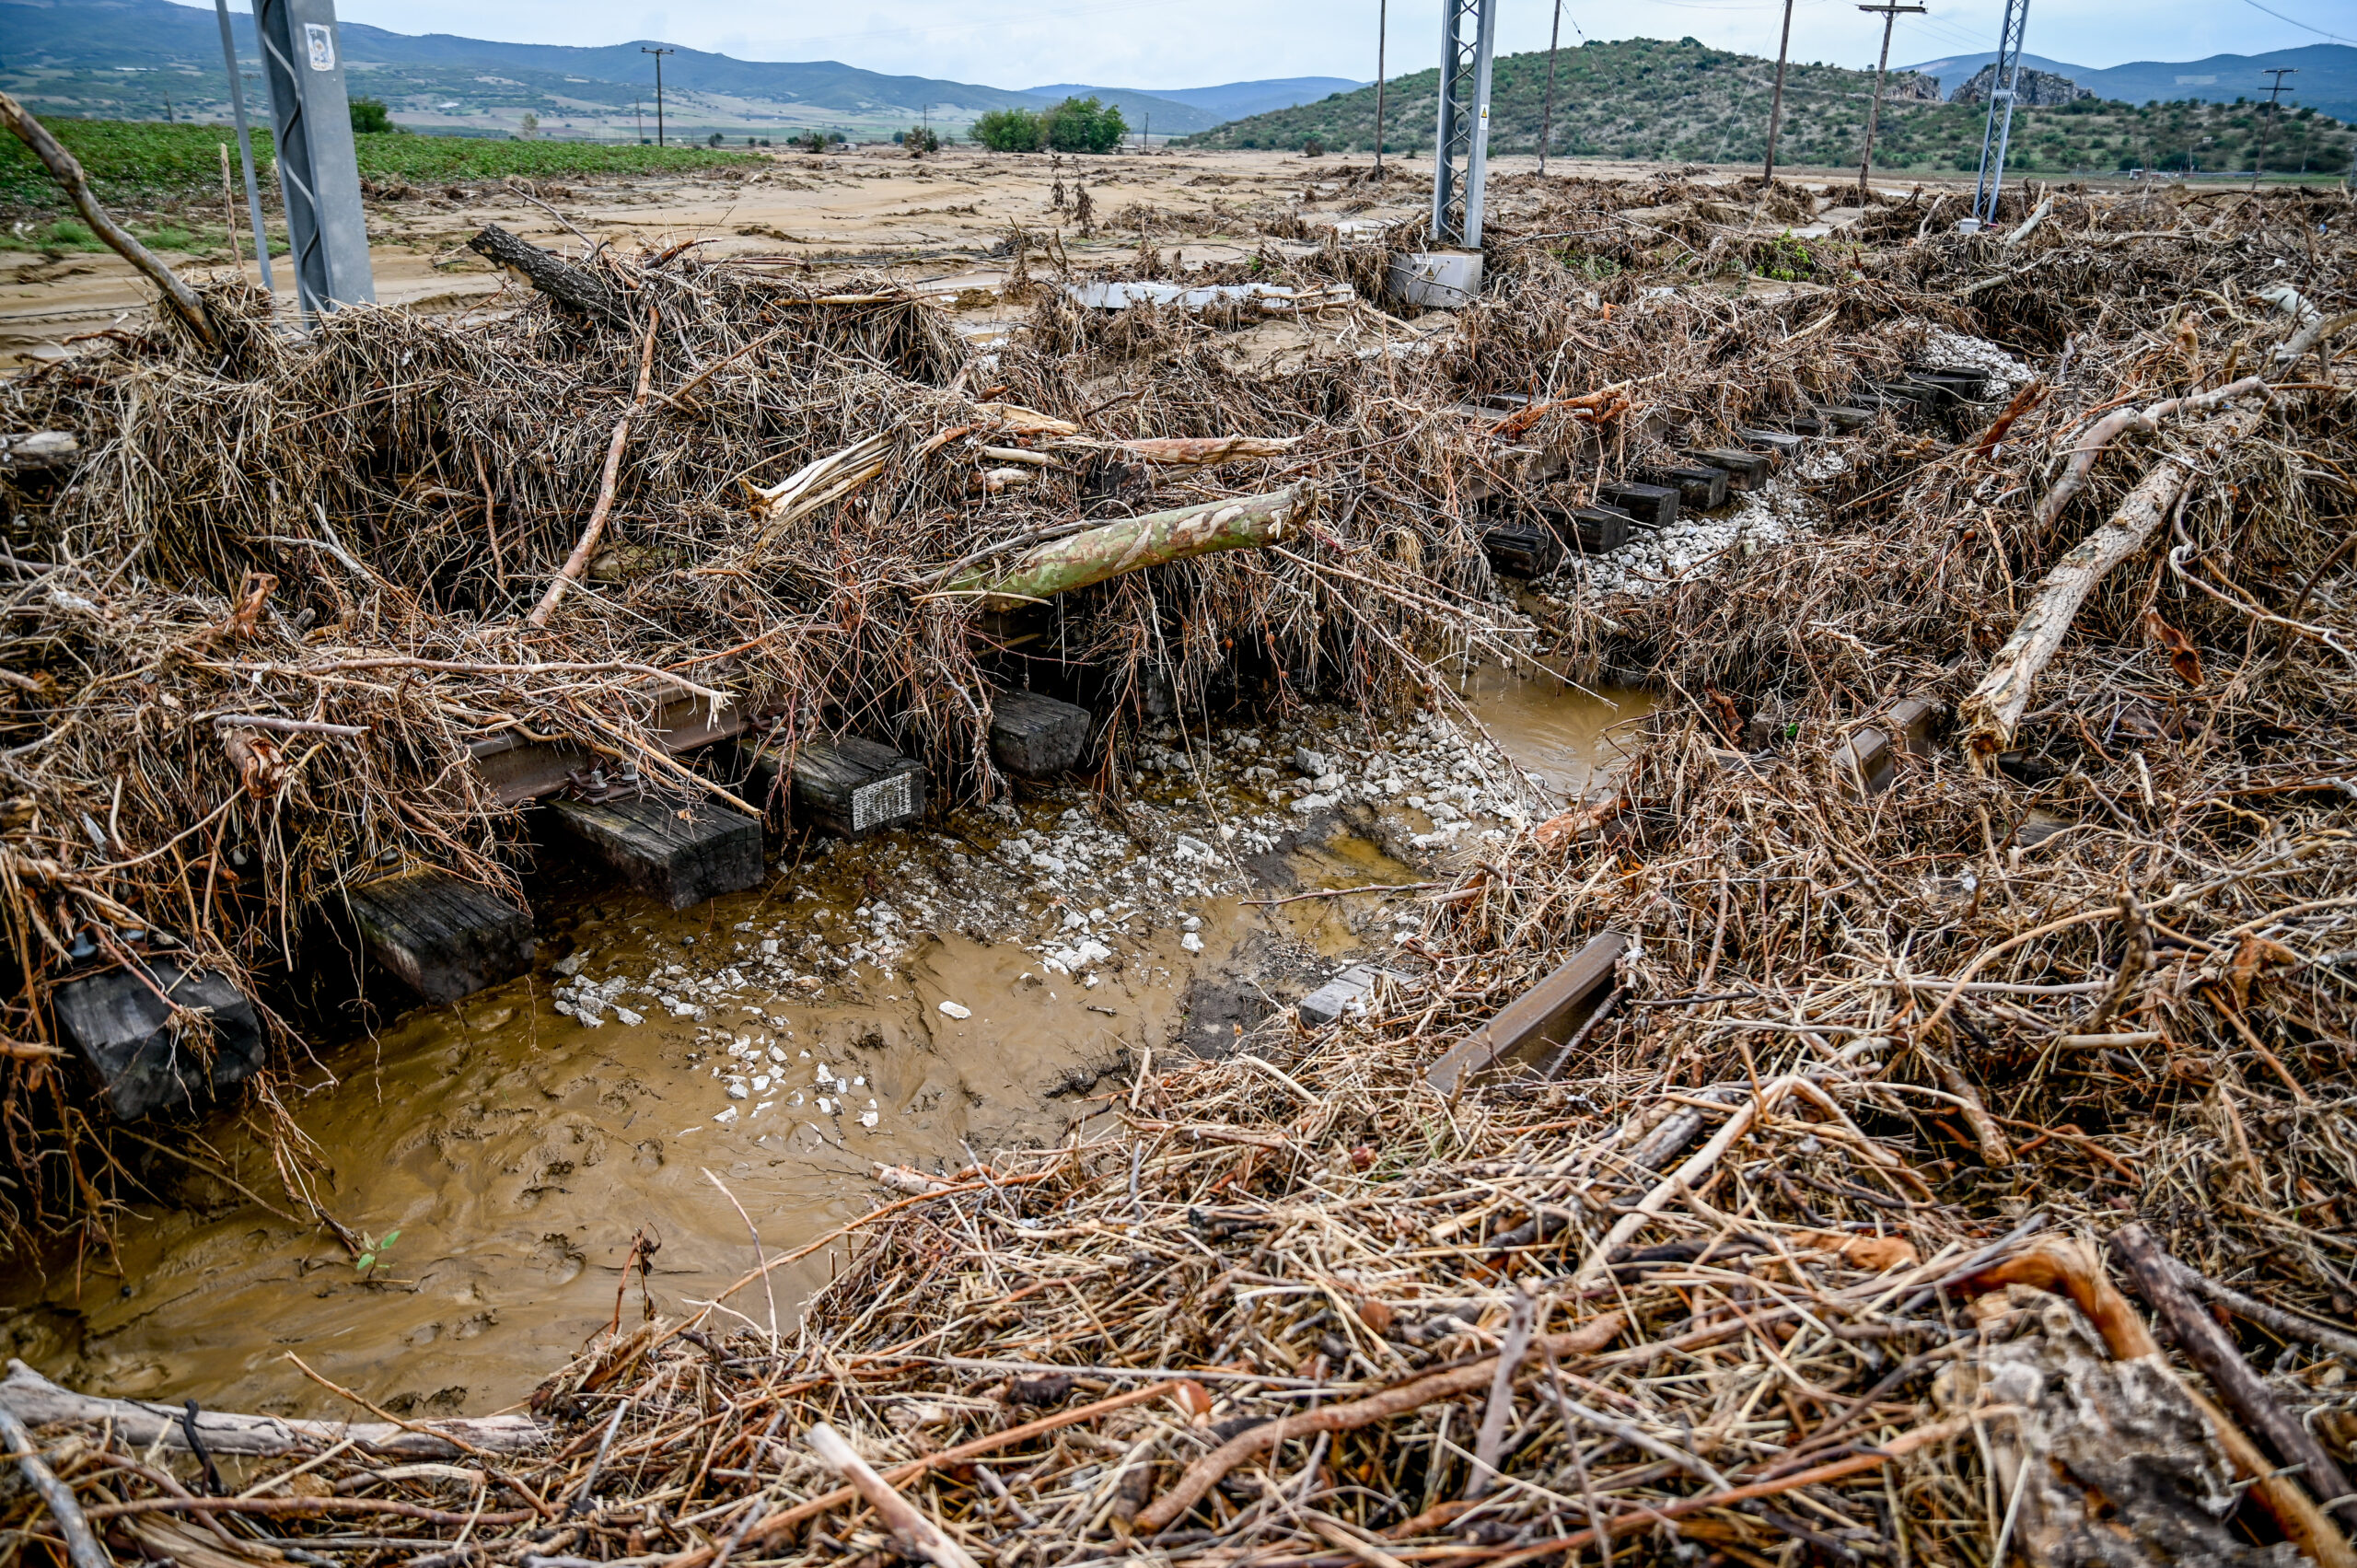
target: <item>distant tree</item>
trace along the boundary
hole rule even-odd
[[[349,112],[352,131],[361,134],[375,134],[390,132],[394,129],[387,105],[380,99],[370,97],[358,97],[349,100]]]
[[[1041,138],[1050,149],[1060,152],[1108,153],[1117,146],[1128,129],[1118,108],[1106,106],[1094,95],[1086,99],[1067,99],[1040,115]]]
[[[1043,144],[1041,116],[1016,107],[990,110],[975,120],[971,133],[973,140],[991,150],[1002,152],[1025,152],[1039,150]]]
[[[827,145],[827,138],[823,133],[814,128],[789,144],[797,146],[809,153],[816,154],[823,152]]]
[[[536,113],[528,110],[522,115],[519,124],[519,135],[525,139],[531,139],[537,136],[539,129],[539,122]]]
[[[707,139],[708,147],[717,148],[723,146],[725,138],[722,134],[716,131],[710,134]]]

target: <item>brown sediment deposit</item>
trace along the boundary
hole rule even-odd
[[[1417,230],[1410,187],[1343,160],[1090,162],[1093,236],[1027,165],[775,161],[893,224],[952,287],[802,244],[683,212],[660,237],[575,202],[604,250],[561,239],[481,309],[348,311],[298,338],[234,281],[203,288],[225,349],[155,322],[46,358],[0,395],[10,459],[1,865],[18,990],[7,1016],[16,1346],[0,1400],[50,1481],[0,1495],[17,1540],[189,1563],[296,1553],[339,1564],[1190,1562],[1326,1567],[1546,1562],[2351,1563],[2352,1076],[2357,566],[2346,192],[2008,189],[1991,229],[1958,235],[1954,193],[1747,181],[1704,170],[1500,176],[1478,297],[1415,314],[1386,283]],[[222,1106],[117,1123],[51,1021],[58,992],[181,954],[236,981],[270,1039],[267,1067]],[[447,1005],[415,1006],[357,959],[337,901],[389,871],[439,870],[530,912],[529,967]],[[757,850],[758,870],[690,909],[629,891],[557,827],[598,807],[673,840]],[[320,1432],[103,1399],[394,1421],[332,1450]],[[879,212],[911,180],[972,213]],[[451,245],[499,215],[451,199]]]

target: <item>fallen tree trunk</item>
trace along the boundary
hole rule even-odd
[[[413,1429],[388,1423],[345,1423],[207,1411],[195,1417],[197,1433],[206,1448],[216,1453],[257,1456],[320,1451],[347,1439],[371,1453],[423,1458],[451,1458],[471,1450],[520,1455],[545,1448],[549,1434],[529,1417],[516,1415],[416,1423]],[[116,1436],[139,1448],[160,1442],[168,1449],[190,1452],[182,1411],[135,1401],[76,1394],[49,1381],[21,1362],[11,1358],[6,1377],[0,1381],[0,1404],[30,1429],[56,1423],[88,1425],[110,1423]]]
[[[1957,709],[1974,766],[1985,769],[1991,758],[2010,745],[2038,676],[2055,655],[2085,598],[2111,569],[2138,552],[2160,526],[2189,483],[2192,471],[2182,462],[2165,460],[2155,465],[2104,525],[2076,545],[2048,574],[2013,634],[1991,659],[1986,674]],[[2231,415],[2215,432],[2212,443],[2242,437],[2258,426],[2258,410]]]
[[[554,253],[523,240],[495,225],[486,225],[466,246],[529,285],[569,314],[615,327],[628,327],[631,316],[621,295],[596,273],[563,260]]]
[[[218,348],[221,342],[198,295],[164,263],[113,220],[97,202],[78,160],[11,96],[0,92],[0,117],[66,191],[77,212],[99,238],[158,287],[171,311],[208,347]]]
[[[1129,519],[1042,543],[1004,566],[975,567],[944,584],[944,592],[980,594],[994,608],[1006,608],[1083,587],[1133,570],[1216,552],[1279,543],[1288,527],[1316,501],[1316,489],[1306,482],[1271,494],[1213,502]]]

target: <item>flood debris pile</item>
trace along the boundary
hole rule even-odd
[[[11,1377],[0,1402],[40,1423],[55,1486],[0,1499],[12,1526],[149,1556],[422,1563],[1069,1562],[1110,1559],[1327,1566],[1527,1562],[2351,1563],[2357,1417],[2349,1192],[2357,1190],[2356,769],[2348,202],[2300,193],[2212,203],[2043,192],[2000,233],[1945,234],[1938,199],[1875,204],[1811,285],[1742,299],[1698,287],[1700,241],[1738,226],[1719,194],[1663,191],[1682,213],[1586,249],[1500,243],[1489,292],[1446,331],[1389,333],[1364,314],[1302,364],[1256,374],[1214,324],[1167,303],[1110,313],[1051,292],[1033,334],[975,359],[952,354],[891,290],[821,296],[674,255],[603,274],[656,331],[598,327],[541,304],[491,331],[510,356],[579,368],[565,393],[611,415],[671,343],[660,323],[741,296],[749,317],[667,366],[640,440],[695,502],[615,505],[638,564],[567,592],[544,631],[528,630],[612,424],[542,442],[573,486],[546,491],[524,587],[495,597],[499,557],[411,467],[349,465],[336,496],[377,530],[213,469],[255,519],[200,537],[333,557],[311,643],[263,591],[177,589],[173,674],[146,706],[127,654],[75,687],[214,781],[214,812],[294,861],[203,729],[230,696],[326,724],[377,703],[442,789],[468,790],[456,738],[520,723],[662,769],[629,676],[687,671],[802,735],[887,715],[988,789],[974,702],[1003,671],[972,655],[981,599],[1086,603],[1066,656],[1178,683],[1170,735],[1120,754],[1136,772],[1183,758],[1207,697],[1341,685],[1449,703],[1422,657],[1497,627],[1663,693],[1612,784],[1532,825],[1457,836],[1465,857],[1331,1023],[1281,1016],[1221,1061],[1133,1060],[1062,1146],[932,1171],[882,1165],[873,1211],[706,1302],[668,1300],[635,1246],[606,1328],[515,1417],[329,1434],[215,1414],[258,1458],[199,1490],[185,1424]],[[117,398],[50,536],[87,552],[16,567],[49,678],[107,644],[67,615],[138,614],[148,533],[89,536],[101,475],[128,494],[154,412],[212,373],[152,337],[41,395]],[[1537,517],[1561,547],[1614,487],[1632,506],[1759,474],[1807,507],[1668,572],[1541,573],[1524,629],[1484,562],[1502,526]],[[1317,496],[1274,544],[1055,594],[1050,533],[1228,486],[1156,472],[1210,450]],[[90,750],[31,793],[6,865],[54,935],[123,875],[104,824],[129,820],[162,871],[197,810],[100,812]],[[496,813],[427,795],[350,817],[366,854],[446,833],[497,859]],[[310,409],[460,430],[540,393],[392,395],[346,377]],[[857,338],[819,389],[764,374],[761,342],[820,313]],[[746,520],[698,419],[804,467]],[[1387,772],[1296,757],[1293,797],[1393,793]],[[99,742],[20,708],[24,777]],[[840,1273],[807,1303],[775,1298],[775,1267],[842,1243]],[[356,781],[379,730],[306,750]],[[778,1040],[742,1038],[727,1059],[747,1074],[786,1066]],[[1287,263],[1306,288],[1362,264],[1337,250]],[[399,589],[369,553],[390,550],[434,587]]]
[[[1870,291],[1796,345],[1794,307],[1621,294],[1620,308],[1536,250],[1450,331],[1407,332],[1360,300],[1345,333],[1282,372],[1229,354],[1221,323],[1177,305],[1097,310],[1034,278],[1018,242],[1007,291],[1037,306],[1016,341],[976,353],[932,304],[872,276],[815,285],[758,260],[706,263],[691,248],[575,260],[489,228],[473,243],[519,279],[511,309],[475,319],[343,311],[301,342],[270,331],[261,298],[235,283],[204,290],[194,309],[11,381],[6,427],[72,438],[75,459],[9,474],[8,775],[11,1098],[78,1141],[89,1132],[59,1071],[52,995],[60,983],[135,963],[203,977],[253,1009],[243,1038],[290,1044],[289,1005],[326,1006],[340,959],[306,961],[312,933],[361,921],[372,879],[449,877],[486,931],[520,903],[521,805],[553,797],[593,845],[664,813],[861,826],[840,788],[815,805],[795,759],[854,743],[911,759],[934,783],[897,796],[905,815],[1005,789],[993,738],[1002,693],[1042,684],[1096,714],[1087,761],[1116,790],[1142,727],[1247,703],[1335,698],[1375,713],[1451,700],[1427,662],[1528,639],[1491,570],[1500,525],[1585,501],[1597,482],[1836,393],[1860,367],[1893,368],[1915,335]],[[519,913],[450,978],[400,972],[430,998],[514,970],[530,934]],[[690,902],[761,863],[749,830],[647,890]],[[85,1212],[82,1182],[42,1179],[6,1198],[13,1227]],[[1360,260],[1339,250],[1271,264],[1296,296],[1328,297]],[[176,1064],[180,1036],[207,1061],[203,1009],[174,1005],[148,1041]],[[1674,424],[1631,390],[1646,380],[1680,391]]]
[[[348,310],[298,343],[269,331],[263,299],[233,285],[203,295],[208,342],[170,321],[10,382],[6,424],[72,436],[79,460],[10,472],[7,790],[12,1105],[47,1093],[40,1121],[77,1125],[55,1069],[50,993],[67,979],[140,958],[216,974],[261,1007],[301,976],[306,926],[372,878],[431,868],[513,902],[528,854],[517,807],[551,793],[591,806],[651,797],[689,813],[825,817],[788,778],[807,747],[848,737],[917,759],[952,799],[1003,796],[1009,782],[990,743],[1000,692],[1051,680],[1099,714],[1088,765],[1128,755],[1136,726],[1205,708],[1212,689],[1399,704],[1422,678],[1422,656],[1487,634],[1487,568],[1462,521],[1422,505],[1399,453],[1360,451],[1323,411],[1204,384],[1141,415],[1096,419],[1098,393],[1046,352],[975,360],[936,309],[893,285],[857,281],[833,293],[677,250],[583,265],[490,231],[489,250],[537,283],[510,313],[473,322]],[[12,1226],[41,1225],[47,1198],[80,1210],[76,1183],[36,1179],[6,1197]]]

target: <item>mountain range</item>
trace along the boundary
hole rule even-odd
[[[2305,107],[2344,122],[2357,122],[2357,46],[2326,43],[2253,55],[2221,54],[2184,64],[2142,61],[2107,68],[2084,67],[2024,52],[2023,65],[2066,75],[2107,100],[2140,105],[2151,102],[2261,100],[2266,98],[2271,78],[2264,73],[2270,67],[2287,67],[2297,74],[2284,77],[2283,108]],[[1948,56],[1903,68],[1938,79],[1945,98],[1996,58],[1991,52]]]
[[[1576,157],[1645,163],[1755,163],[1761,160],[1779,71],[1773,60],[1710,48],[1690,39],[1590,41],[1562,52],[1552,71],[1545,50],[1499,56],[1494,63],[1489,134],[1492,154],[1535,153],[1543,129],[1551,153]],[[2049,108],[2025,107],[2014,115],[2008,168],[2016,174],[2247,169],[2263,149],[2270,172],[2338,179],[2351,167],[2351,128],[2308,108],[2287,108],[2279,122],[2246,105],[2188,100],[2181,91],[2173,100],[2134,104],[2097,98]],[[1787,168],[1856,169],[1862,152],[1875,74],[1821,64],[1793,63],[1784,74],[1779,165]],[[1884,173],[1968,174],[1978,168],[1986,110],[1934,98],[1922,76],[1886,83],[1875,164]],[[1364,88],[1232,122],[1186,139],[1190,145],[1247,149],[1367,151],[1376,145],[1376,94]],[[1434,135],[1438,72],[1427,70],[1387,82],[1381,140],[1394,151],[1423,152]]]
[[[1128,124],[1172,135],[1200,131],[1237,116],[1292,106],[1359,86],[1354,80],[1318,76],[1161,90],[1060,84],[1026,90],[868,71],[838,62],[755,62],[681,47],[663,58],[666,133],[680,137],[792,135],[811,128],[872,135],[925,120],[954,129],[992,108],[1044,108],[1066,96],[1096,96],[1120,108]],[[506,42],[442,34],[410,35],[350,21],[338,26],[351,91],[384,99],[400,125],[445,133],[506,135],[530,112],[542,134],[625,138],[656,133],[652,40],[588,47]],[[0,83],[39,112],[128,119],[226,118],[229,104],[214,9],[160,0],[0,0]],[[231,13],[239,55],[250,79],[259,69],[250,17],[241,6]]]

